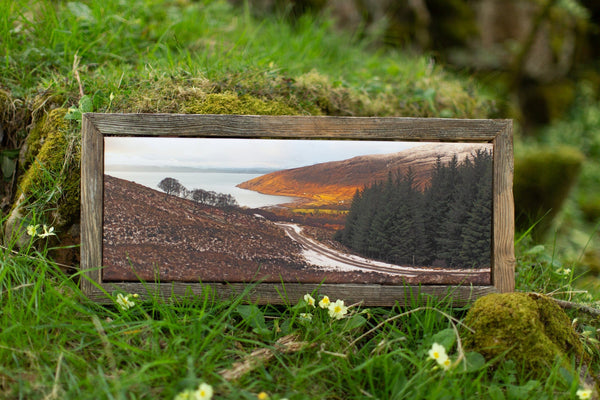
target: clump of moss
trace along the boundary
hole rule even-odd
[[[467,314],[465,324],[473,329],[474,333],[467,332],[464,343],[466,348],[481,353],[488,361],[500,356],[523,366],[525,370],[536,376],[542,375],[547,368],[552,366],[557,358],[563,360],[565,366],[570,365],[569,361],[571,357],[583,358],[582,346],[568,316],[552,299],[542,295],[523,293],[489,294],[477,300]]]
[[[516,208],[516,220],[517,228],[524,231],[540,220],[534,232],[538,237],[542,236],[550,227],[553,219],[559,212],[571,189],[577,181],[585,156],[578,150],[572,147],[561,146],[556,148],[545,147],[528,150],[525,154],[515,157],[514,195]]]
[[[34,124],[26,138],[25,142],[21,148],[20,160],[20,168],[24,171],[26,171],[36,158],[51,133],[61,131],[65,131],[69,128],[67,122],[64,118],[64,114],[60,109],[56,109],[43,116],[40,121]]]

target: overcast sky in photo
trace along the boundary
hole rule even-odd
[[[221,138],[175,138],[105,137],[105,166],[149,166],[172,167],[217,168],[262,168],[283,169],[311,165],[323,162],[344,160],[360,155],[395,153],[425,143],[384,141],[326,140],[241,139]]]

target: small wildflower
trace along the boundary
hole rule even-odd
[[[54,232],[54,227],[50,227],[49,229],[47,225],[43,225],[43,233],[39,234],[40,239],[41,238],[44,238],[52,235],[56,235]]]
[[[580,389],[578,390],[577,390],[576,394],[580,400],[592,399],[591,398],[592,394],[592,390],[590,389]]]
[[[444,347],[438,343],[434,343],[428,353],[430,359],[435,360],[444,370],[448,370],[451,366],[451,362],[448,356]]]
[[[331,303],[329,298],[328,296],[324,296],[322,300],[319,303],[320,308],[324,308],[323,309],[329,308],[330,303]]]
[[[300,313],[299,316],[299,320],[307,322],[312,321],[313,315],[309,313]]]
[[[258,399],[261,400],[267,400],[269,399],[269,395],[266,392],[262,391],[264,392],[260,392],[257,396]]]
[[[428,353],[430,359],[437,360],[443,357],[447,357],[446,351],[444,347],[444,346],[441,345],[437,343],[434,343]]]
[[[440,364],[443,369],[446,370],[446,371],[450,369],[451,365],[451,360],[446,355],[446,359],[441,363]]]
[[[126,310],[136,305],[133,301],[129,300],[129,295],[123,296],[120,292],[118,295],[117,293],[116,303],[120,306],[121,310],[125,311]]]
[[[195,396],[193,391],[191,390],[185,390],[185,391],[178,393],[174,398],[174,400],[195,400],[194,398]]]
[[[335,302],[330,304],[328,310],[330,318],[331,317],[337,319],[341,319],[347,312],[348,307],[344,306],[344,301],[339,299]]]
[[[32,237],[34,237],[37,235],[37,231],[39,227],[39,225],[28,225],[27,228],[27,234]]]
[[[212,398],[213,394],[213,389],[211,385],[205,383],[201,383],[196,391],[194,392],[195,396],[194,400],[209,400]]]
[[[315,307],[315,299],[309,294],[305,294],[304,297],[304,301],[310,306]]]
[[[565,276],[569,276],[571,273],[571,269],[569,268],[564,268],[560,267],[556,272],[561,275]]]

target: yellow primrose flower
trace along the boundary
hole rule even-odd
[[[331,302],[328,296],[324,296],[322,300],[319,302],[319,306],[324,309],[328,308]]]
[[[265,392],[263,391],[264,392],[260,392],[257,396],[258,399],[261,400],[265,400],[269,399],[269,395]]]
[[[32,237],[35,237],[37,234],[37,230],[39,227],[39,225],[28,225],[27,228],[27,234]]]
[[[310,306],[315,307],[315,299],[309,294],[305,294],[304,297],[304,301]]]
[[[120,293],[118,294],[117,295],[116,302],[120,307],[123,311],[124,311],[136,305],[133,301],[129,300],[129,295],[124,296]]]
[[[441,362],[438,361],[439,365],[446,371],[450,369],[451,365],[451,360],[446,356],[445,360],[444,360]]]
[[[448,357],[447,356],[446,352],[445,347],[437,343],[434,343],[428,353],[430,359],[437,360],[444,357]]]
[[[213,394],[213,389],[210,385],[205,383],[201,383],[198,388],[194,393],[195,397],[194,396],[194,400],[209,400],[212,398]]]
[[[434,343],[428,353],[430,359],[435,360],[444,370],[448,370],[451,366],[451,362],[448,356],[444,347],[438,343]]]
[[[591,398],[592,394],[592,390],[590,389],[579,389],[576,393],[576,394],[580,400],[592,399]]]
[[[344,306],[344,301],[339,299],[335,302],[330,304],[328,308],[329,316],[336,319],[341,319],[347,312],[348,307]]]

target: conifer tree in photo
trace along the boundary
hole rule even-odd
[[[490,265],[491,249],[491,205],[492,155],[488,151],[480,150],[460,161],[455,154],[448,163],[444,164],[439,155],[432,170],[428,185],[422,191],[416,188],[414,171],[409,167],[405,172],[397,171],[394,177],[390,171],[386,181],[373,184],[356,193],[349,211],[344,229],[335,235],[338,240],[353,250],[365,256],[400,265],[454,267],[486,267]]]

